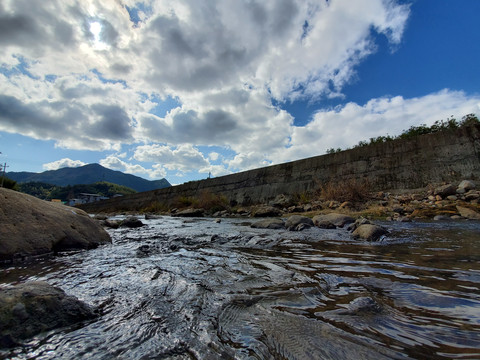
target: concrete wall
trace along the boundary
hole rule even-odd
[[[141,193],[82,206],[87,211],[97,212],[105,208],[140,210],[153,202],[167,203],[178,197],[198,196],[202,191],[225,195],[231,203],[246,204],[266,202],[279,194],[298,194],[314,191],[319,185],[332,181],[340,183],[348,179],[368,180],[372,190],[397,190],[421,188],[431,184],[460,181],[464,179],[480,180],[480,124],[466,128],[419,136],[415,138],[398,140],[291,162],[200,181],[192,182],[168,188]]]

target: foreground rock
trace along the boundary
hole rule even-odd
[[[285,227],[284,221],[280,219],[272,218],[274,219],[266,219],[258,221],[251,225],[252,228],[274,229],[284,229]]]
[[[22,340],[27,339],[42,332],[51,330],[56,328],[68,326],[95,317],[93,309],[76,298],[66,294],[60,289],[52,286],[45,282],[31,282],[0,290],[0,347],[6,348],[17,345]]]
[[[323,227],[319,225],[331,223],[337,227],[343,227],[348,224],[356,222],[354,221],[356,220],[352,217],[347,215],[336,213],[329,213],[331,214],[322,215],[318,215],[313,218],[313,222],[316,226]]]
[[[378,225],[370,224],[363,224],[359,226],[358,226],[352,234],[355,240],[356,239],[361,239],[369,241],[376,241],[380,240],[382,236],[388,234],[388,231],[384,228]]]
[[[11,190],[0,188],[0,261],[60,251],[76,249],[88,249],[97,247],[99,244],[111,242],[110,236],[97,222],[89,217],[84,211],[59,204],[41,200],[34,197]]]

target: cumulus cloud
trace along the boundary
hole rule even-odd
[[[155,144],[156,145],[145,145],[137,147],[135,151],[134,158],[139,161],[148,162],[154,162],[160,164],[165,168],[170,170],[174,170],[182,172],[198,171],[200,168],[204,168],[210,165],[208,161],[200,151],[190,144],[184,144],[174,148],[168,146]]]
[[[133,164],[122,160],[123,154],[119,154],[117,155],[110,155],[105,158],[100,160],[100,165],[110,169],[132,174],[141,174],[148,175],[150,178],[155,179],[163,178],[166,176],[166,172],[164,168],[160,165],[153,165],[151,169],[148,169],[138,164]]]
[[[86,163],[82,161],[78,160],[73,160],[68,158],[64,158],[59,160],[52,162],[44,164],[42,166],[44,170],[57,170],[61,168],[68,167],[73,167],[71,168],[80,167],[86,165]]]
[[[458,119],[467,114],[480,112],[480,95],[468,96],[464,92],[445,89],[441,91],[421,97],[406,99],[400,96],[372,99],[363,105],[349,103],[332,110],[321,110],[316,113],[313,120],[304,127],[294,127],[288,148],[278,152],[271,157],[278,162],[324,154],[328,148],[340,148],[344,149],[355,145],[360,141],[367,140],[372,137],[383,136],[388,134],[394,136],[411,127],[421,124],[431,125],[438,120],[445,120],[452,115]]]
[[[29,0],[5,0],[0,5],[0,130],[55,141],[57,146],[74,149],[122,151],[126,145],[136,146],[131,164],[117,154],[104,158],[101,164],[113,169],[152,176],[163,175],[168,171],[183,173],[194,171],[219,175],[320,153],[329,147],[348,146],[373,134],[393,133],[402,116],[412,122],[425,120],[415,114],[425,114],[429,101],[443,96],[443,108],[428,107],[429,114],[438,118],[441,109],[460,110],[457,93],[447,91],[416,99],[391,98],[375,99],[364,105],[351,103],[334,110],[320,110],[305,128],[294,127],[292,116],[274,104],[303,98],[314,99],[341,97],[344,86],[354,79],[356,66],[376,50],[375,37],[385,36],[393,48],[400,43],[410,11],[409,5],[392,0],[321,1],[301,0],[283,0],[247,1],[145,0],[140,8],[135,0],[104,1],[88,0],[72,3],[56,0],[36,2],[34,7]],[[228,148],[233,155],[221,164],[211,165],[219,158],[199,151],[201,145]],[[161,114],[156,110],[168,96],[175,99],[179,105]],[[133,161],[156,163],[149,168],[134,164]],[[341,125],[342,129],[335,134],[332,129]],[[471,101],[464,93],[463,100]]]

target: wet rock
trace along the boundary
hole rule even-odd
[[[159,219],[162,217],[159,215],[149,214],[145,214],[144,216],[145,220],[152,220]]]
[[[383,236],[387,234],[388,232],[386,229],[378,225],[370,224],[363,224],[358,227],[352,234],[353,238],[356,239],[361,239],[369,241],[378,241]]]
[[[343,314],[354,315],[373,314],[381,313],[382,308],[375,300],[370,297],[358,297],[349,303],[346,310],[339,313]]]
[[[221,219],[220,218],[216,218],[215,221],[215,223],[221,223]]]
[[[324,224],[325,222],[329,222],[333,224],[337,227],[343,227],[348,224],[352,223],[356,220],[350,216],[342,214],[336,213],[329,213],[331,214],[322,215],[318,215],[313,218],[313,221],[316,227],[319,224]]]
[[[473,220],[480,220],[480,213],[479,213],[472,209],[466,207],[458,206],[456,208],[462,217]]]
[[[121,228],[122,227],[135,228],[141,227],[144,225],[142,221],[135,217],[129,217],[125,219],[120,223]]]
[[[94,219],[99,220],[106,220],[108,217],[104,214],[96,214],[94,217]]]
[[[314,224],[319,228],[324,229],[336,229],[336,226],[330,221],[324,220],[320,220],[322,221],[318,221]]]
[[[301,224],[305,225],[309,227],[314,226],[312,219],[309,218],[304,216],[298,215],[293,215],[289,217],[285,223],[285,227],[289,230],[293,230],[300,231],[306,228],[304,227],[306,226],[298,227]]]
[[[301,223],[293,227],[288,228],[288,230],[293,231],[303,231],[303,230],[311,228],[311,225],[305,223]]]
[[[99,244],[111,242],[110,236],[101,225],[82,210],[56,203],[44,201],[29,195],[0,187],[0,261],[9,260],[59,251],[75,249],[88,249],[97,247]]]
[[[253,228],[257,228],[276,229],[284,229],[285,227],[284,221],[280,219],[265,219],[257,222],[256,222],[250,226]]]
[[[179,211],[172,215],[172,216],[179,217],[203,217],[204,215],[204,209],[200,209],[190,208],[180,211]]]
[[[347,230],[351,232],[352,232],[357,229],[360,225],[367,224],[371,224],[371,222],[369,220],[362,217],[358,219],[353,223],[351,223],[347,226]]]
[[[441,196],[442,198],[446,197],[450,195],[455,195],[456,193],[456,187],[451,184],[446,184],[448,185],[445,185],[435,188],[434,193],[434,195]]]
[[[274,207],[270,206],[262,206],[255,209],[253,215],[255,217],[274,217],[281,216],[282,212],[282,211]]]
[[[3,289],[0,293],[0,347],[9,347],[17,345],[22,340],[27,339],[39,333],[61,327],[69,326],[78,322],[94,318],[95,316],[94,310],[88,305],[80,301],[76,298],[68,295],[60,289],[52,286],[45,282],[38,281],[21,284],[12,287]]]

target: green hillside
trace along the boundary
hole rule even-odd
[[[7,177],[19,183],[38,182],[60,186],[76,185],[83,184],[91,184],[104,181],[128,187],[138,192],[148,191],[168,187],[172,185],[165,179],[151,181],[129,174],[125,174],[121,172],[108,169],[98,164],[89,164],[84,166],[75,168],[63,168],[56,170],[46,171],[41,173],[23,172],[8,172]]]
[[[127,187],[107,182],[97,182],[93,184],[83,184],[63,186],[54,185],[40,182],[29,182],[25,183],[18,183],[18,191],[46,200],[58,199],[65,201],[79,197],[79,194],[84,193],[98,194],[107,197],[111,197],[118,194],[125,195],[136,193],[136,191]]]

